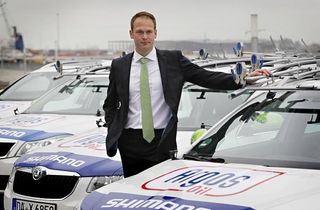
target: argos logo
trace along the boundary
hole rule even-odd
[[[166,190],[173,191],[180,191],[191,194],[203,196],[223,196],[232,195],[243,192],[260,184],[283,174],[283,172],[257,170],[242,168],[214,167],[204,166],[202,167],[191,167],[181,168],[158,177],[143,184],[142,187],[147,190],[157,190],[162,191]]]

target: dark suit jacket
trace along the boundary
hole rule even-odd
[[[159,65],[165,101],[171,109],[172,116],[163,134],[158,146],[159,155],[158,156],[159,160],[164,160],[169,158],[169,150],[176,149],[177,113],[180,100],[183,84],[186,81],[208,88],[228,90],[240,88],[240,86],[235,83],[231,74],[207,71],[192,63],[188,59],[182,55],[181,51],[169,51],[156,49]],[[105,119],[108,130],[106,141],[107,152],[109,156],[114,155],[117,147],[117,142],[127,121],[129,102],[129,85],[130,71],[133,54],[133,52],[120,58],[114,59],[111,66],[109,80],[110,80],[107,97],[103,106],[105,113]]]

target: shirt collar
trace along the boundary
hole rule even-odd
[[[156,51],[155,47],[154,46],[150,53],[146,56],[143,56],[139,54],[136,50],[134,50],[133,61],[133,62],[137,62],[143,57],[145,57],[152,61],[156,61],[157,60]]]

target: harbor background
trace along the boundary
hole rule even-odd
[[[25,53],[25,55],[21,57],[13,57],[9,59],[0,59],[0,89],[4,88],[31,71],[35,70],[48,63],[54,62],[57,60],[84,59],[82,58],[93,59],[112,59],[120,56],[133,50],[133,41],[125,40],[108,41],[108,50],[90,49],[78,49],[74,50],[66,49],[60,49],[57,53],[53,50],[32,50],[31,53]],[[156,41],[155,46],[160,49],[177,50],[181,50],[185,56],[191,59],[199,56],[199,49],[205,49],[209,55],[215,59],[222,59],[235,56],[233,50],[237,41],[221,42],[207,40],[193,41],[188,41],[182,40],[180,41]],[[299,56],[299,54],[310,54],[310,56],[318,56],[320,53],[320,44],[313,44],[306,46],[300,41],[296,41],[289,39],[273,40],[273,44],[270,40],[260,39],[259,42],[259,54],[262,55],[265,53],[284,53]],[[253,52],[253,47],[252,42],[248,41],[243,43],[245,52]]]
[[[156,15],[158,33],[156,45],[159,49],[180,50],[187,56],[191,58],[196,57],[199,49],[206,49],[208,53],[218,59],[228,57],[233,54],[233,48],[238,41],[243,42],[245,51],[264,53],[284,53],[288,55],[296,55],[303,53],[317,56],[320,51],[320,28],[316,25],[319,18],[320,1],[314,0],[306,2],[302,0],[284,0],[280,2],[276,0],[263,0],[259,1],[243,0],[227,0],[223,1],[215,0],[205,0],[199,1],[193,0],[157,1],[139,0],[139,4],[130,0],[114,1],[96,0],[80,2],[76,0],[32,0],[28,1],[14,0],[0,0],[0,88],[4,87],[31,71],[37,69],[45,64],[65,59],[90,58],[111,59],[118,56],[123,52],[129,52],[133,50],[133,43],[128,34],[130,27],[129,21],[133,14],[140,11],[148,11]]]

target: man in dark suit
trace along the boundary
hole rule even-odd
[[[177,114],[178,108],[183,85],[185,81],[209,88],[229,90],[241,87],[241,84],[236,84],[231,74],[207,71],[192,63],[178,51],[159,50],[154,47],[154,41],[157,35],[156,20],[154,16],[147,12],[139,12],[132,17],[131,24],[130,37],[134,40],[135,46],[134,52],[113,60],[111,67],[109,79],[110,80],[107,97],[103,107],[105,111],[105,119],[108,130],[108,134],[106,140],[107,156],[115,156],[118,147],[121,156],[125,178],[134,175],[158,163],[170,158],[169,150],[176,150]],[[149,85],[142,86],[142,72],[146,67],[148,81]],[[269,73],[264,71],[260,70],[249,76],[267,74]],[[148,112],[151,113],[151,118],[146,117]],[[144,123],[146,118],[148,119],[148,124]],[[145,94],[146,86],[148,94]],[[148,126],[153,128],[148,130]],[[145,65],[144,59],[147,60]]]

